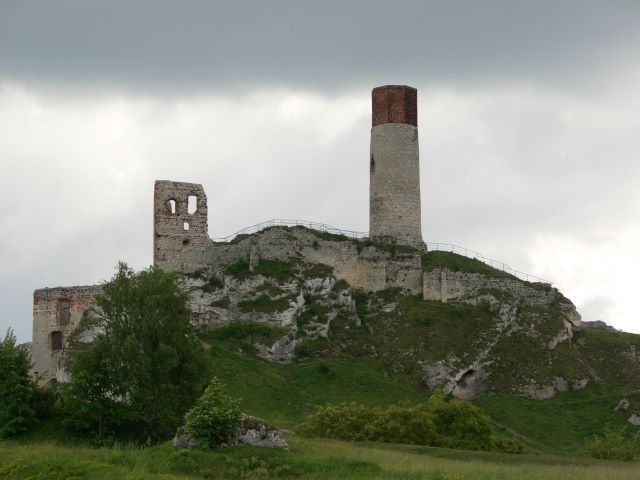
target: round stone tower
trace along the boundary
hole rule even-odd
[[[370,218],[369,235],[373,239],[407,245],[422,246],[419,160],[417,117],[417,89],[408,86],[388,85],[374,88],[372,92],[372,122],[370,156]]]

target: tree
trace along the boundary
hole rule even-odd
[[[180,424],[185,411],[194,403],[209,376],[205,354],[190,322],[190,313],[186,305],[187,295],[180,290],[176,276],[153,266],[137,274],[124,263],[119,263],[114,277],[103,285],[102,292],[95,300],[101,315],[96,318],[86,317],[69,342],[69,352],[66,366],[72,378],[63,395],[68,416],[67,423],[77,428],[93,431],[99,436],[131,434],[140,439],[160,439],[171,435]],[[86,336],[93,337],[92,341],[86,342]]]
[[[29,371],[31,366],[28,352],[23,348],[16,345],[16,338],[10,328],[0,343],[0,438],[14,436],[24,432],[35,422],[35,414],[32,406],[35,386],[30,377]]]
[[[213,447],[229,440],[234,433],[236,428],[240,424],[241,416],[238,400],[230,397],[227,393],[222,383],[214,377],[203,394],[192,409],[188,411],[185,417],[186,429],[189,435],[199,440],[204,447]]]

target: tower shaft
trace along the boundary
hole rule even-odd
[[[372,122],[370,156],[370,223],[369,234],[373,239],[407,245],[422,246],[419,158],[417,119],[417,90],[411,87],[390,85],[375,88],[372,92]]]

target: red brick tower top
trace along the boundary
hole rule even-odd
[[[374,88],[372,91],[372,126],[388,123],[402,123],[411,125],[417,127],[417,89],[408,86],[396,85],[387,85]]]

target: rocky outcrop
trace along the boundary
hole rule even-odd
[[[276,448],[288,450],[288,444],[283,435],[284,432],[254,417],[244,415],[233,436],[230,440],[222,445],[223,447],[240,446],[246,446]],[[174,449],[187,449],[200,447],[201,443],[198,439],[192,437],[187,433],[186,428],[183,426],[178,429],[172,441],[172,445]]]
[[[494,313],[494,321],[490,329],[478,333],[477,350],[464,361],[459,354],[434,362],[423,362],[422,366],[426,382],[431,388],[438,387],[460,399],[473,398],[491,387],[496,374],[503,374],[501,363],[505,361],[504,356],[498,353],[504,343],[512,343],[514,338],[522,338],[522,344],[533,342],[536,353],[556,350],[560,344],[565,350],[570,344],[575,328],[580,326],[581,319],[573,304],[555,289],[548,285],[527,283],[517,279],[473,273],[450,271],[446,269],[436,269],[423,272],[423,295],[425,299],[451,303],[481,305]],[[520,375],[514,375],[510,391],[534,399],[546,399],[569,389],[570,382],[561,375],[550,376],[544,383],[533,376],[527,375],[528,368],[525,363],[520,370]]]

